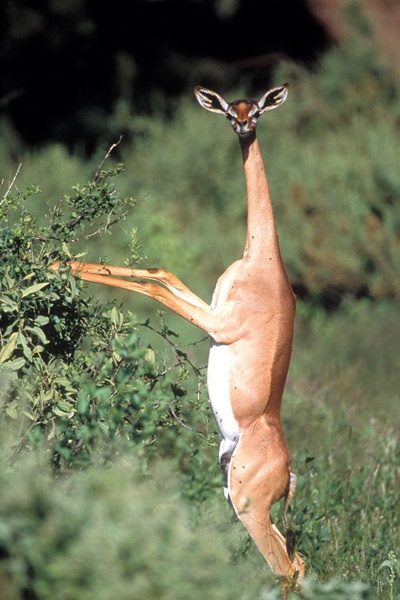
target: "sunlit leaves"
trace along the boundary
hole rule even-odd
[[[12,452],[31,448],[44,441],[51,444],[54,465],[58,467],[87,463],[95,452],[105,452],[118,439],[148,458],[159,436],[168,439],[168,430],[185,427],[181,404],[186,392],[183,387],[188,369],[200,376],[181,349],[169,340],[169,346],[174,354],[178,367],[158,365],[156,354],[140,342],[134,317],[125,315],[120,307],[92,299],[85,291],[83,281],[73,276],[67,262],[82,258],[82,251],[76,251],[76,242],[107,232],[135,202],[129,197],[120,197],[111,181],[122,171],[122,164],[104,171],[102,164],[89,184],[73,186],[72,195],[64,195],[47,213],[40,225],[29,211],[29,197],[40,190],[35,187],[22,194],[11,189],[0,206],[0,292],[0,374],[3,384],[0,394],[0,417],[22,423]],[[138,259],[138,243],[135,230],[131,236],[131,255]],[[166,340],[175,334],[164,326],[161,336]],[[53,262],[62,262],[57,273],[50,267]]]

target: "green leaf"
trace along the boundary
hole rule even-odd
[[[70,258],[71,258],[71,254],[69,249],[66,243],[63,240],[62,245],[62,251]]]
[[[73,297],[77,294],[76,286],[76,282],[74,277],[71,275],[68,279],[68,281],[70,285],[71,289],[71,293]]]
[[[14,360],[10,361],[4,363],[4,368],[11,372],[16,371],[23,367],[25,363],[25,359],[21,357]]]
[[[124,318],[123,313],[118,312],[118,310],[114,307],[113,307],[110,313],[110,317],[111,321],[115,328],[119,329],[122,327]]]
[[[16,346],[19,333],[15,332],[11,334],[9,339],[7,343],[3,348],[0,353],[0,365],[4,362],[10,357],[14,350]]]
[[[42,326],[43,326],[49,323],[49,319],[48,317],[39,315],[35,319],[35,325]]]
[[[29,412],[25,410],[23,412],[24,416],[25,416],[32,421],[35,422],[36,418],[34,414]]]
[[[23,277],[22,281],[25,281],[30,279],[36,275],[34,274],[36,273],[32,272],[28,274],[24,277]]]
[[[18,417],[17,405],[14,402],[13,404],[5,408],[5,411],[8,416],[12,419],[17,419]]]
[[[21,333],[23,332],[20,332],[16,335],[18,335],[18,341],[22,346],[23,352],[26,358],[31,362],[32,360],[32,353],[28,345],[28,343],[26,337]]]
[[[23,298],[27,296],[40,290],[49,285],[49,282],[41,282],[43,283],[38,283],[28,287],[24,291],[21,296]]]
[[[6,296],[3,296],[1,300],[2,308],[3,311],[7,312],[14,311],[18,310],[18,303],[12,300]]]
[[[26,326],[26,330],[27,330],[31,332],[36,335],[43,344],[47,344],[49,341],[46,337],[44,333],[40,328],[36,327],[32,327]]]
[[[59,376],[53,379],[53,383],[59,385],[66,387],[70,387],[71,385],[71,384],[68,378]]]
[[[54,407],[53,411],[55,415],[60,417],[64,417],[69,413],[71,412],[71,407],[67,408],[61,407],[55,406],[57,407]]]

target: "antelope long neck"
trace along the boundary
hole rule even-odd
[[[258,261],[267,260],[278,257],[278,263],[282,264],[276,230],[272,203],[264,165],[255,131],[249,137],[239,137],[242,154],[247,193],[248,214],[247,219],[247,234],[244,257],[249,260],[254,259]]]

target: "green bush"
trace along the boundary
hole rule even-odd
[[[109,468],[93,468],[83,473],[76,472],[55,481],[37,458],[20,465],[13,475],[0,472],[0,586],[3,600],[19,600],[23,598],[46,600],[135,599],[144,600],[202,598],[208,597],[218,600],[278,600],[282,597],[280,588],[262,561],[232,560],[233,543],[238,544],[231,532],[234,528],[226,516],[217,514],[215,505],[200,521],[194,521],[187,506],[180,497],[179,486],[167,461],[153,465],[152,474],[143,475],[135,460],[124,455]],[[351,598],[357,600],[372,598],[365,583],[332,580],[323,584],[308,576],[304,583],[304,597],[310,600]],[[290,593],[287,600],[294,600],[299,595]]]
[[[0,400],[1,419],[10,424],[24,422],[19,431],[13,430],[13,454],[44,439],[52,446],[56,465],[79,464],[88,460],[94,448],[103,447],[107,456],[107,443],[116,438],[134,447],[140,455],[146,447],[149,455],[159,432],[163,434],[164,444],[171,442],[189,414],[189,409],[183,407],[188,370],[202,376],[173,341],[173,333],[164,325],[158,333],[172,349],[174,365],[157,364],[154,353],[140,343],[137,319],[123,312],[114,305],[88,296],[81,281],[72,277],[67,267],[56,273],[49,267],[54,260],[69,260],[76,257],[76,248],[82,240],[108,232],[113,225],[125,217],[127,209],[135,203],[131,198],[122,196],[115,191],[112,181],[123,169],[118,165],[110,170],[98,170],[93,180],[85,186],[74,185],[72,196],[63,196],[56,205],[48,209],[47,221],[40,225],[28,208],[38,190],[33,188],[22,194],[7,190],[0,207],[2,261],[0,275],[0,372],[3,382]],[[197,405],[205,402],[204,395],[193,401]],[[137,258],[137,247],[132,245],[132,256]],[[191,430],[199,424],[192,419]],[[168,428],[174,429],[174,435],[168,435]],[[188,437],[193,434],[188,427]]]
[[[255,592],[262,586],[251,581],[246,585],[228,564],[229,554],[224,547],[223,537],[210,526],[191,523],[187,508],[177,496],[178,489],[168,464],[154,467],[152,476],[143,476],[130,457],[125,465],[115,463],[111,469],[93,469],[55,482],[33,463],[28,463],[17,476],[0,480],[0,555],[0,586],[3,600],[15,600],[26,597],[44,600],[135,599],[145,600],[201,598],[234,599],[239,588],[241,598],[252,598],[246,587]]]

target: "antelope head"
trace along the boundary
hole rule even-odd
[[[255,131],[258,119],[264,112],[277,108],[286,100],[288,94],[289,84],[286,83],[281,86],[273,88],[267,92],[257,101],[245,99],[241,99],[228,103],[217,93],[201,86],[196,86],[194,89],[195,96],[200,105],[206,110],[224,115],[230,122],[235,132],[241,137],[246,137]]]

